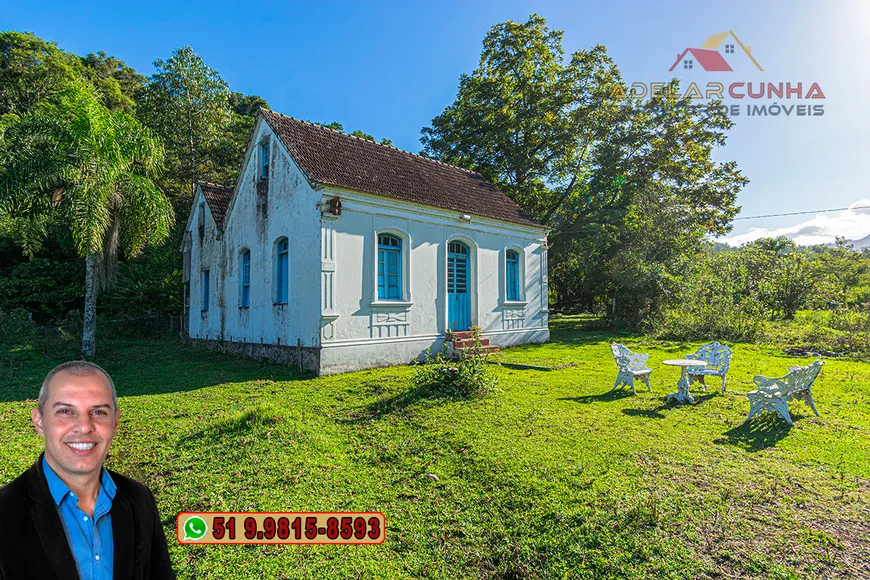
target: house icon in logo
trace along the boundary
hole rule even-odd
[[[682,62],[683,70],[693,70],[696,63],[707,72],[719,72],[734,71],[729,61],[733,62],[738,54],[735,49],[739,47],[743,53],[759,71],[764,71],[751,52],[751,47],[743,44],[733,31],[729,30],[709,37],[700,48],[686,48],[678,57],[668,71],[673,72]]]

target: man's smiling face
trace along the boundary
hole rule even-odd
[[[84,376],[61,371],[52,378],[47,399],[42,410],[33,409],[32,418],[37,432],[45,438],[45,456],[48,463],[61,479],[68,483],[99,475],[100,469],[108,453],[111,442],[118,425],[119,414],[113,403],[111,387],[106,377],[99,372]]]

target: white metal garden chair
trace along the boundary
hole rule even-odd
[[[613,389],[615,389],[621,385],[630,385],[636,396],[636,390],[634,382],[635,378],[640,378],[646,385],[649,391],[651,391],[650,382],[650,377],[652,370],[647,367],[646,362],[649,358],[649,354],[641,354],[635,353],[623,345],[616,343],[612,343],[612,351],[614,358],[619,370]]]
[[[693,354],[686,355],[685,359],[696,360],[702,360],[706,362],[706,366],[692,367],[688,368],[688,377],[690,385],[696,381],[700,382],[706,386],[705,380],[705,376],[717,376],[721,377],[721,383],[722,393],[725,394],[726,384],[726,374],[729,368],[732,354],[731,349],[727,346],[716,342],[712,342],[701,347]]]
[[[788,401],[795,399],[802,399],[813,411],[818,417],[819,415],[812,396],[811,388],[825,361],[817,360],[811,364],[803,367],[790,367],[789,373],[783,377],[769,378],[759,375],[753,379],[758,388],[754,391],[747,393],[750,404],[750,411],[746,421],[763,411],[776,412],[791,425],[793,424],[788,408]]]

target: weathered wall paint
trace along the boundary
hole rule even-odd
[[[461,220],[459,213],[328,187],[322,191],[322,202],[336,195],[342,199],[342,213],[338,218],[325,217],[324,236],[334,235],[335,247],[331,268],[334,279],[333,306],[327,309],[328,298],[324,296],[321,344],[321,372],[327,373],[409,362],[421,356],[428,349],[439,351],[447,328],[447,243],[458,238],[471,247],[470,288],[472,295],[472,324],[480,326],[493,344],[504,346],[549,340],[546,304],[547,283],[541,276],[546,251],[544,230],[474,217],[469,221]],[[377,236],[381,232],[402,237],[403,300],[382,302],[377,299],[376,276]],[[505,291],[505,253],[511,247],[522,254],[522,301],[507,303]]]
[[[549,340],[545,230],[474,216],[470,221],[452,211],[331,187],[313,188],[263,119],[258,120],[235,197],[221,234],[205,204],[205,231],[201,241],[198,234],[200,203],[196,202],[189,228],[192,244],[190,263],[190,338],[203,340],[271,345],[277,348],[233,350],[276,360],[292,360],[293,348],[320,349],[320,356],[305,356],[306,365],[323,374],[409,362],[425,353],[427,348],[440,349],[447,327],[447,243],[457,238],[471,247],[470,282],[473,324],[480,326],[492,343],[502,346]],[[403,300],[378,301],[376,285],[377,234],[385,231],[403,238]],[[274,304],[275,242],[283,236],[289,239],[289,303]],[[511,247],[521,253],[521,300],[512,303],[505,300],[505,251]],[[240,254],[245,248],[251,251],[251,306],[240,307]],[[266,139],[270,141],[271,164],[268,191],[258,187],[257,146]],[[211,309],[201,312],[201,273],[204,268],[211,269]],[[340,217],[321,212],[328,199],[339,196],[343,209]]]

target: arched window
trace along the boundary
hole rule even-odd
[[[201,241],[204,236],[205,228],[205,202],[199,202],[198,219],[198,233]]]
[[[201,311],[208,311],[210,306],[210,273],[208,269],[202,271],[201,278],[202,294]]]
[[[277,240],[275,248],[275,303],[288,303],[288,239],[284,237]]]
[[[239,276],[240,280],[240,307],[250,307],[250,286],[251,258],[250,251],[246,249],[242,253],[240,257],[240,272]]]
[[[377,269],[378,291],[378,300],[403,300],[402,271],[403,267],[402,254],[402,239],[396,236],[382,233],[378,238]]]
[[[269,165],[270,159],[269,142],[268,140],[261,143],[259,147],[260,154],[259,157],[259,171],[260,179],[265,180],[269,178]]]
[[[505,282],[506,294],[507,301],[518,301],[521,299],[520,290],[520,261],[518,251],[510,249],[506,251],[506,278]]]

